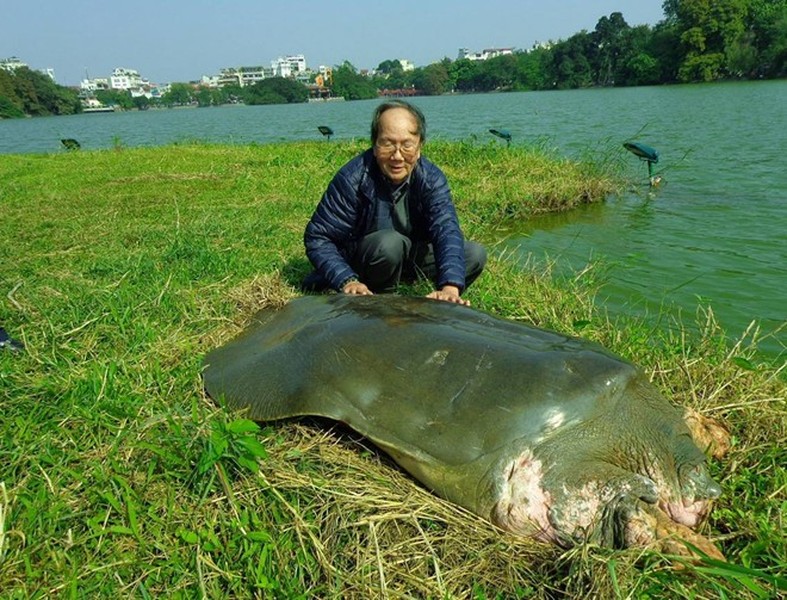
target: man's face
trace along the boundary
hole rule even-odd
[[[380,117],[378,137],[374,146],[374,153],[377,163],[384,174],[391,181],[396,184],[404,182],[408,177],[420,156],[421,143],[417,130],[417,122],[407,109],[401,108],[387,109]]]

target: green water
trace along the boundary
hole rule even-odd
[[[588,132],[605,130],[608,119],[613,118],[618,139],[625,138],[626,129],[633,134],[638,121],[631,115],[648,115],[638,139],[659,150],[661,156],[656,168],[664,177],[663,184],[652,194],[646,183],[647,166],[629,154],[633,166],[641,173],[643,185],[624,197],[566,215],[549,215],[518,225],[506,244],[516,247],[522,256],[549,257],[564,271],[578,270],[591,261],[599,266],[606,282],[597,301],[613,314],[655,315],[665,311],[682,316],[683,323],[692,324],[698,307],[709,307],[731,339],[738,339],[754,320],[764,336],[758,347],[769,356],[784,355],[787,331],[777,331],[787,320],[787,161],[783,155],[787,148],[787,82],[752,83],[631,89],[610,94],[605,90],[576,93],[573,103],[582,125],[572,116],[576,128]]]
[[[603,268],[606,281],[597,302],[613,314],[656,314],[663,310],[681,313],[690,323],[699,306],[710,308],[733,340],[755,320],[764,332],[772,332],[787,322],[787,159],[787,81],[762,82],[415,98],[427,115],[429,137],[498,141],[487,132],[491,128],[510,130],[514,144],[540,143],[572,156],[588,155],[617,162],[643,183],[624,197],[566,215],[552,215],[513,225],[504,245],[518,250],[524,263],[528,256],[556,259],[559,270],[571,273],[592,261]],[[241,106],[185,110],[167,110],[0,121],[0,153],[61,151],[60,138],[76,137],[84,148],[108,148],[119,143],[127,146],[154,145],[190,140],[242,143],[321,138],[316,126],[331,125],[337,138],[368,137],[369,118],[376,101],[252,107]],[[622,148],[622,142],[635,139],[659,150],[661,157],[657,166],[665,182],[654,195],[648,194],[646,166]],[[780,355],[787,345],[787,330],[765,337],[759,347],[770,356]]]

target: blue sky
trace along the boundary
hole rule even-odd
[[[358,68],[373,68],[386,59],[405,58],[420,67],[447,57],[455,59],[460,46],[474,51],[495,47],[530,48],[536,42],[564,39],[581,30],[593,30],[599,18],[619,10],[630,25],[655,24],[663,18],[662,0],[400,0],[391,3],[372,0],[133,0],[118,2],[110,0],[0,0],[0,59],[15,55],[35,69],[54,68],[58,83],[76,85],[88,72],[91,77],[108,76],[115,67],[133,68],[155,83],[196,80],[204,74],[217,74],[221,67],[269,64],[271,60],[286,54],[304,54],[309,66],[336,65],[348,60]]]

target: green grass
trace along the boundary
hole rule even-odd
[[[426,154],[445,169],[452,183],[460,216],[467,233],[493,249],[488,270],[467,294],[476,308],[595,339],[643,366],[669,398],[724,420],[734,432],[733,451],[711,468],[726,490],[704,532],[716,539],[731,562],[691,564],[678,571],[667,557],[641,550],[615,551],[586,546],[566,551],[501,534],[482,520],[429,494],[357,435],[329,423],[308,420],[256,425],[222,409],[203,394],[200,375],[201,356],[238,333],[258,308],[294,297],[298,281],[309,269],[302,247],[302,229],[334,170],[365,146],[361,141],[257,146],[193,145],[0,157],[0,325],[27,345],[23,353],[0,352],[0,594],[3,598],[88,597],[239,597],[608,598],[766,598],[784,585],[787,440],[784,377],[777,368],[759,363],[754,348],[744,344],[729,349],[710,315],[698,313],[701,334],[690,336],[680,324],[661,327],[633,320],[610,321],[592,299],[599,284],[593,267],[567,280],[520,267],[494,249],[500,227],[508,220],[600,200],[621,187],[610,165],[576,164],[536,149],[430,141]]]

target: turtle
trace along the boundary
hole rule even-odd
[[[695,531],[722,490],[709,474],[706,456],[688,425],[682,410],[668,401],[640,368],[594,342],[500,317],[467,306],[423,298],[387,294],[363,296],[336,294],[299,296],[281,308],[261,310],[239,336],[204,356],[203,378],[207,394],[234,409],[245,409],[249,418],[262,422],[315,415],[344,423],[390,455],[399,466],[434,493],[489,520],[500,529],[567,547],[588,542],[615,548],[649,546],[684,555],[702,554],[723,559],[715,544]],[[693,430],[718,434],[719,427],[693,413]]]

